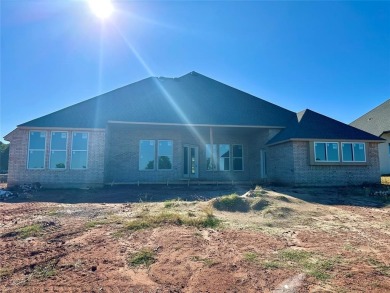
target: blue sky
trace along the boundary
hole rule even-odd
[[[150,76],[178,77],[191,71],[195,71],[291,110],[298,111],[308,108],[344,122],[349,123],[369,110],[390,98],[390,1],[326,1],[320,2],[292,1],[113,1],[115,11],[110,18],[103,21],[92,14],[85,0],[1,0],[1,75],[0,134],[1,138],[20,124],[116,88]]]

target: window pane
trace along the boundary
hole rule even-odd
[[[353,161],[353,157],[352,144],[350,143],[346,143],[342,144],[342,157],[343,161]]]
[[[53,169],[65,169],[66,165],[66,151],[51,151],[50,162],[50,168]]]
[[[237,170],[235,171],[239,170],[237,171],[243,170],[243,162],[242,158],[234,158],[233,161],[233,170]]]
[[[338,143],[327,143],[327,161],[339,161]]]
[[[242,145],[233,145],[233,157],[242,157]]]
[[[168,140],[160,140],[158,143],[158,154],[161,156],[171,156],[173,152],[173,145],[172,141]]]
[[[229,165],[229,158],[220,158],[219,163],[219,169],[222,171],[226,171],[230,170]]]
[[[355,143],[354,146],[354,161],[359,162],[364,162],[365,160],[365,144],[363,143]]]
[[[224,171],[230,170],[229,162],[230,160],[230,145],[226,144],[220,144],[219,147],[219,170]]]
[[[44,150],[30,150],[29,153],[28,164],[28,168],[31,169],[42,169],[44,168],[45,152]]]
[[[51,150],[66,150],[67,137],[67,133],[65,132],[52,132],[51,139]]]
[[[188,147],[184,147],[184,174],[187,175],[188,173],[188,159],[189,161],[188,152]]]
[[[158,141],[158,169],[164,169],[162,170],[168,169],[172,169],[173,146],[173,142],[170,140],[160,140],[162,141]]]
[[[155,157],[155,141],[153,140],[142,140],[140,141],[139,160],[139,170],[152,170],[156,167],[154,167]]]
[[[226,144],[220,144],[219,147],[219,154],[220,158],[225,157],[229,158],[230,154],[230,145]]]
[[[79,132],[81,133],[73,133],[72,148],[72,150],[87,150],[88,144],[88,133],[83,133]]]
[[[87,167],[87,152],[85,151],[72,151],[72,155],[71,168],[74,169],[86,169]]]
[[[45,148],[46,132],[38,132],[32,131],[31,133],[30,131],[29,149],[39,149],[44,150]]]
[[[318,161],[326,161],[326,156],[325,143],[315,143],[315,160]]]
[[[172,169],[172,157],[166,156],[159,156],[158,167],[159,170],[170,169]]]
[[[216,170],[216,166],[218,161],[217,150],[217,145],[213,144],[213,155],[211,151],[211,146],[210,144],[206,144],[206,166],[207,170]],[[212,155],[213,157],[213,162],[212,159]]]

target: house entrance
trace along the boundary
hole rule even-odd
[[[185,145],[183,151],[184,156],[183,161],[184,168],[183,173],[184,177],[187,178],[198,178],[198,146],[189,145]]]

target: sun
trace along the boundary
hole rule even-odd
[[[105,19],[109,18],[113,11],[114,9],[111,0],[88,0],[89,5],[92,11],[97,17],[101,19]]]

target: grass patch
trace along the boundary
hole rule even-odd
[[[289,218],[292,214],[293,213],[293,209],[286,207],[273,207],[275,208],[270,208],[265,211],[264,212],[263,216],[266,218],[280,219],[284,219]]]
[[[192,226],[200,228],[215,228],[219,226],[221,221],[214,216],[210,210],[205,209],[204,211],[205,215],[197,217],[194,215],[186,215],[178,213],[164,212],[157,214],[142,214],[136,219],[128,222],[124,224],[123,230],[128,231],[135,231],[150,228],[152,228],[168,224],[173,225],[179,225]]]
[[[42,280],[44,280],[56,275],[56,268],[55,270],[56,263],[57,262],[53,261],[45,265],[36,266],[33,271],[32,273],[32,277]]]
[[[258,211],[265,209],[266,207],[270,205],[270,202],[264,199],[258,199],[260,200],[256,200],[252,203],[251,208],[252,209]]]
[[[390,276],[390,266],[387,266],[383,263],[375,259],[371,258],[369,258],[368,261],[370,265],[374,267],[377,272],[385,276]]]
[[[306,273],[311,276],[321,281],[325,281],[331,277],[330,273],[339,260],[337,258],[325,259],[320,256],[307,251],[301,250],[289,249],[285,249],[278,252],[278,254],[275,259],[270,260],[263,263],[263,266],[266,268],[273,269],[285,267],[289,267],[298,268]]]
[[[12,270],[8,268],[4,267],[2,268],[0,268],[0,280],[7,277],[12,274]]]
[[[250,205],[248,201],[241,197],[236,194],[232,194],[230,195],[221,197],[216,199],[213,203],[213,207],[218,210],[224,211],[237,212],[248,212],[250,208]]]
[[[121,217],[117,215],[112,215],[107,218],[98,219],[89,221],[85,224],[85,226],[88,230],[89,229],[105,225],[112,224],[122,224],[124,220],[123,217]]]
[[[178,203],[182,200],[180,198],[176,198],[178,199],[166,200],[164,203],[164,208],[169,208],[176,207],[180,205],[180,203]]]
[[[266,269],[275,269],[282,268],[283,266],[283,264],[281,262],[277,261],[266,261],[262,263],[262,266]]]
[[[210,267],[216,263],[213,259],[207,258],[202,258],[199,256],[192,256],[191,259],[193,261],[199,262],[203,262],[206,266]]]
[[[293,202],[288,198],[284,196],[276,196],[275,199],[277,199],[277,200],[289,203]]]
[[[21,228],[17,231],[19,236],[24,239],[30,237],[38,236],[41,232],[42,232],[43,228],[41,224],[33,224]]]
[[[128,265],[131,267],[145,266],[148,267],[156,261],[156,253],[150,249],[148,248],[144,248],[139,251],[129,255],[127,261]]]
[[[247,252],[243,254],[243,257],[245,261],[251,262],[254,263],[252,262],[257,262],[258,260],[258,255],[256,253],[252,252]]]

